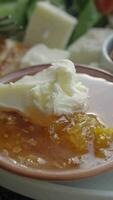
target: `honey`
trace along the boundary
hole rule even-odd
[[[59,169],[65,169],[86,167],[90,167],[89,158],[92,158],[93,162],[91,163],[100,163],[112,158],[113,128],[107,128],[98,120],[96,116],[92,114],[80,113],[75,113],[71,115],[60,115],[62,116],[52,118],[51,122],[46,126],[34,124],[27,118],[20,113],[15,111],[0,111],[0,154],[13,160],[14,160],[21,165],[34,168]]]

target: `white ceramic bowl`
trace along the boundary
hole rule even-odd
[[[79,79],[89,88],[89,92],[90,96],[88,104],[88,108],[87,112],[92,113],[96,113],[99,118],[106,124],[111,127],[112,127],[113,117],[113,83],[113,76],[109,74],[99,70],[87,67],[87,66],[80,65],[76,65],[76,69],[79,75]],[[92,158],[89,162],[88,167],[79,169],[61,170],[61,171],[53,169],[51,170],[43,169],[39,169],[25,168],[9,159],[0,154],[0,167],[2,168],[18,174],[37,179],[50,180],[54,181],[69,180],[73,180],[78,179],[85,178],[99,174],[103,172],[108,171],[113,168],[113,160],[110,156],[110,160],[108,160],[99,164],[100,165],[96,164],[98,161],[95,161],[95,166],[93,162],[92,164]],[[48,67],[50,65],[40,65],[33,67],[24,69],[14,73],[12,73],[0,79],[0,82],[4,83],[18,79],[23,76],[27,74],[33,74],[42,70],[43,69]]]
[[[113,61],[110,56],[110,54],[113,49],[113,34],[109,36],[105,41],[102,48],[102,52],[101,65],[102,68],[112,73],[113,73]]]
[[[1,169],[0,170],[0,185],[18,193],[31,197],[38,200],[47,200],[47,199],[51,200],[55,199],[64,200],[68,200],[68,199],[72,200],[76,199],[85,200],[93,199],[92,200],[98,199],[99,200],[107,200],[105,199],[112,200],[113,198],[113,193],[112,189],[113,181],[113,172],[109,173],[109,170],[113,170],[113,160],[107,163],[107,162],[97,168],[93,167],[87,170],[87,169],[83,171],[82,176],[77,177],[77,174],[70,173],[70,175],[63,177],[65,180],[62,182],[56,182],[56,175],[54,174],[53,180],[49,181],[45,180],[43,175],[42,178],[44,180],[39,180],[39,174],[34,176],[31,174],[25,174],[25,171],[23,174],[18,171],[16,166],[11,167],[8,163],[1,160],[0,165]],[[80,74],[81,81],[83,81],[86,86],[89,86],[90,92],[90,102],[91,106],[89,111],[95,111],[108,126],[112,126],[113,118],[113,100],[112,102],[113,96],[113,75],[104,72],[99,70],[90,68],[85,66],[80,65],[76,66],[77,70]],[[18,77],[19,78],[26,74],[32,74],[45,68],[45,65],[43,66],[34,67],[10,74],[0,79],[0,82],[4,83],[13,80]],[[93,177],[91,175],[96,175],[106,171],[108,173],[100,175]],[[73,180],[74,179],[83,177],[86,179],[77,181]],[[91,78],[87,82],[87,78],[90,74]],[[57,180],[62,181],[62,177],[58,178],[57,176]],[[66,181],[67,179],[72,181],[70,182]],[[83,73],[86,76],[82,76]],[[47,178],[50,179],[50,176]]]

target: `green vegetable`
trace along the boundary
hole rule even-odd
[[[27,14],[28,20],[29,20],[32,14],[36,4],[39,0],[33,0],[29,2],[29,5],[27,10]]]
[[[6,3],[16,2],[18,0],[0,0],[0,4],[3,3],[5,4]]]
[[[88,2],[90,0],[67,0],[66,3],[66,9],[69,14],[76,16],[78,16],[82,10]]]
[[[89,0],[85,7],[84,8],[81,12],[78,18],[78,24],[75,29],[69,42],[68,45],[72,44],[72,43],[82,35],[89,29],[95,25],[102,17],[102,16],[97,10],[95,4],[93,0]]]
[[[23,26],[24,27],[26,23],[26,19],[27,21],[26,17],[27,13],[26,15],[28,7],[30,0],[18,0],[16,5],[15,12],[14,10],[15,16],[16,24],[20,26]]]
[[[14,13],[14,12],[16,4],[15,2],[11,2],[7,3],[9,2],[5,3],[1,3],[0,1],[0,16],[3,16],[12,15],[13,17]]]
[[[66,4],[66,0],[50,0],[51,3],[57,6],[65,9]]]

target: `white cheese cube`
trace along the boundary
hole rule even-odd
[[[88,64],[95,62],[99,63],[101,59],[102,47],[103,43],[107,36],[108,36],[112,33],[112,29],[98,28],[94,28],[90,30],[89,30],[85,35],[80,38],[74,43],[69,47],[69,49],[71,56],[71,60],[77,63]]]
[[[48,63],[52,63],[52,62],[57,60],[69,58],[70,54],[69,51],[60,49],[53,48],[49,48],[43,44],[38,44],[34,46],[28,50],[22,59],[21,64],[22,62],[23,67],[25,67],[31,65],[43,64]]]
[[[37,43],[43,43],[47,45],[48,47],[57,48],[64,48],[68,42],[68,41],[77,22],[76,18],[68,14],[64,11],[52,5],[48,2],[38,2],[36,5],[36,7],[32,15],[29,23],[27,29],[25,39],[25,43],[30,44],[28,45],[33,45]]]

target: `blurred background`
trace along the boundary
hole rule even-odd
[[[45,0],[41,1],[37,0],[0,0],[0,75],[2,76],[13,71],[29,66],[38,64],[49,63],[55,60],[63,58],[68,58],[76,63],[86,64],[95,67],[104,68],[103,59],[103,46],[104,42],[109,36],[113,34],[113,0]],[[110,58],[112,63],[112,50],[110,53]]]

